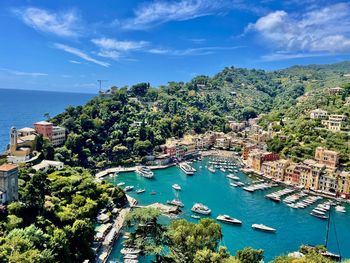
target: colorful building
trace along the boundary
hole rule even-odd
[[[339,162],[339,153],[335,151],[328,150],[322,147],[317,147],[315,151],[315,159],[319,164],[323,164],[328,168],[335,169],[337,166]]]
[[[45,121],[41,121],[33,124],[36,132],[41,135],[52,143],[53,146],[57,146],[61,145],[65,142],[66,138],[66,129],[62,127],[56,126],[55,127],[52,123]]]

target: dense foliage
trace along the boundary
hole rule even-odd
[[[49,173],[38,172],[21,169],[19,180],[19,201],[9,204],[0,216],[0,262],[81,262],[94,256],[91,249],[94,233],[93,223],[98,210],[104,207],[111,208],[115,205],[122,206],[127,200],[122,190],[106,183],[96,183],[88,171],[81,168],[67,168],[63,170]]]
[[[153,88],[147,83],[140,83],[129,88],[125,87],[121,88],[113,87],[106,93],[102,93],[94,98],[84,106],[72,107],[67,108],[65,112],[51,119],[54,123],[65,126],[69,133],[68,139],[63,147],[56,149],[54,158],[69,164],[93,168],[100,168],[120,164],[125,165],[144,161],[146,156],[151,153],[156,146],[162,144],[169,137],[180,137],[186,132],[202,133],[208,130],[228,131],[227,121],[231,119],[244,120],[254,117],[261,113],[279,110],[276,114],[280,114],[296,103],[296,99],[306,92],[336,85],[343,83],[347,80],[343,73],[350,71],[350,63],[340,63],[335,65],[321,66],[295,67],[284,70],[268,72],[261,70],[250,70],[230,67],[225,69],[213,77],[199,76],[187,83],[179,82],[169,82],[168,85]]]

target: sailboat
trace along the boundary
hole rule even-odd
[[[326,234],[325,241],[325,245],[326,251],[324,252],[318,252],[322,255],[331,259],[335,261],[341,261],[341,257],[340,253],[339,244],[336,232],[335,230],[337,245],[339,254],[335,254],[327,250],[329,235],[330,225],[331,215],[332,205],[328,211],[327,221]],[[313,248],[316,246],[308,246]],[[333,225],[335,229],[335,224],[333,224]]]

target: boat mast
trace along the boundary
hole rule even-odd
[[[327,249],[328,242],[329,232],[330,224],[331,210],[331,206],[329,210],[328,211],[328,215],[327,226],[326,235],[325,242],[325,246]]]

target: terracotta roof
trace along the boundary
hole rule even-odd
[[[14,169],[18,167],[17,166],[13,164],[4,164],[0,166],[0,171],[6,172]]]

